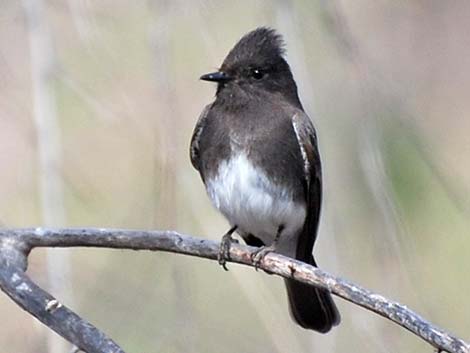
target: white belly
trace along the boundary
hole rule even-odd
[[[294,255],[296,241],[288,241],[297,236],[302,229],[306,216],[306,209],[305,204],[294,202],[292,194],[287,189],[275,184],[271,183],[265,173],[251,164],[244,154],[240,153],[229,161],[221,163],[215,177],[206,181],[207,191],[214,205],[229,221],[232,225],[236,225],[242,233],[249,233],[261,239],[267,245],[271,244],[280,226],[284,226],[278,245],[279,252],[290,256]]]

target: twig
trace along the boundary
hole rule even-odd
[[[78,347],[89,353],[100,352],[124,352],[96,329],[62,306],[51,311],[45,310],[53,298],[38,287],[21,271],[22,264],[31,250],[36,247],[96,247],[141,250],[158,250],[183,254],[211,259],[217,259],[219,244],[213,241],[168,231],[115,230],[111,229],[61,229],[38,228],[34,229],[8,229],[0,230],[0,286],[14,301]],[[439,350],[451,353],[470,353],[470,344],[435,326],[403,305],[389,300],[379,295],[343,279],[336,277],[310,265],[277,254],[271,253],[264,258],[259,267],[267,272],[294,279],[308,284],[327,289],[336,295],[376,313],[390,320],[412,332]],[[232,243],[230,257],[232,262],[253,266],[251,255],[254,248]],[[22,283],[33,290],[26,292],[20,288]],[[76,326],[64,325],[70,317]],[[85,341],[83,337],[93,337],[94,340]],[[19,282],[15,280],[14,273],[18,276]],[[90,345],[84,347],[84,342]],[[54,301],[50,306],[55,307]]]
[[[0,243],[0,287],[7,295],[21,307],[70,342],[74,343],[84,351],[88,353],[125,353],[120,347],[96,328],[66,307],[48,293],[35,284],[24,272],[25,259],[23,255],[25,249],[21,243],[2,236]]]

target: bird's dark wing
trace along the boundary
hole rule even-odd
[[[200,170],[200,161],[199,144],[199,140],[204,128],[206,124],[210,109],[212,105],[211,103],[205,107],[198,120],[192,135],[190,146],[190,156],[191,162],[193,166],[196,170]]]
[[[317,266],[312,253],[319,221],[322,191],[321,164],[317,146],[316,134],[312,123],[306,114],[302,111],[298,111],[292,118],[292,122],[303,159],[305,175],[305,187],[307,207],[307,217],[303,229],[298,238],[296,254],[296,259]],[[286,280],[286,285],[290,306],[290,310],[295,320],[303,327],[325,333],[340,322],[340,315],[329,292],[323,289],[312,287],[296,281]]]
[[[319,221],[322,196],[322,186],[321,163],[317,145],[317,139],[314,127],[308,116],[302,111],[297,111],[292,120],[293,127],[296,134],[304,164],[306,192],[307,212],[307,219],[302,233],[299,237],[297,249],[296,258],[301,260],[307,262],[311,255],[316,236]]]

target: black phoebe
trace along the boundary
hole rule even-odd
[[[303,109],[290,68],[285,59],[282,38],[272,29],[261,27],[243,36],[225,59],[219,71],[201,76],[202,80],[217,82],[216,100],[205,108],[198,121],[193,134],[190,151],[192,164],[199,172],[214,206],[230,221],[231,227],[222,240],[219,262],[224,266],[233,232],[237,231],[248,245],[261,247],[254,255],[254,260],[258,262],[271,250],[316,266],[312,253],[318,227],[322,194],[321,166],[314,127]],[[329,292],[290,280],[285,280],[291,313],[296,322],[303,327],[325,333],[340,322],[340,316]]]

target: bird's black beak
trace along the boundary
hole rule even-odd
[[[202,80],[215,82],[222,83],[230,81],[232,78],[228,75],[225,73],[221,71],[217,72],[215,72],[203,75],[199,78]]]

